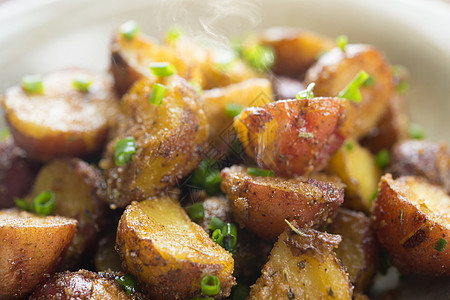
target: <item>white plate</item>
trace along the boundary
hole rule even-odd
[[[125,20],[134,19],[140,23],[144,31],[152,35],[159,36],[175,22],[194,35],[205,35],[218,43],[226,43],[229,36],[239,35],[255,29],[278,25],[286,25],[302,27],[331,36],[346,34],[352,42],[370,43],[383,50],[392,63],[405,65],[412,74],[411,88],[408,94],[409,108],[412,119],[425,127],[431,139],[450,141],[450,131],[447,127],[450,110],[450,5],[445,2],[436,0],[379,0],[375,1],[353,0],[276,0],[271,1],[227,0],[206,1],[202,0],[174,0],[170,1],[130,0],[64,0],[9,0],[0,5],[0,92],[19,81],[24,74],[41,73],[72,66],[78,66],[101,70],[107,69],[109,61],[108,48],[113,28]],[[416,279],[411,281],[410,288],[403,288],[403,299],[421,298],[438,299],[450,299],[450,280],[430,280],[425,290],[415,284]],[[384,283],[382,287],[386,288],[389,284]]]

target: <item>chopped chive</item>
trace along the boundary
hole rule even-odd
[[[274,176],[274,172],[271,170],[262,169],[251,167],[250,166],[247,170],[247,174],[257,176],[270,177]]]
[[[0,141],[4,141],[5,140],[11,136],[11,133],[9,129],[7,128],[5,128],[0,131]]]
[[[297,99],[310,99],[314,98],[314,94],[313,91],[315,84],[316,83],[310,83],[305,90],[303,90],[297,93],[296,98]]]
[[[166,91],[166,87],[164,85],[157,83],[156,82],[153,86],[151,94],[149,100],[149,102],[155,105],[161,105]]]
[[[89,88],[93,82],[93,78],[89,76],[78,76],[80,77],[76,77],[73,81],[72,84],[75,89],[82,92],[88,92],[89,90]]]
[[[183,30],[179,27],[178,26],[174,26],[167,30],[167,31],[165,35],[165,40],[169,43],[173,43],[177,41],[182,35],[183,34]]]
[[[151,71],[155,76],[160,77],[165,77],[170,76],[176,73],[176,69],[174,65],[170,63],[166,62],[153,62],[155,63],[151,63],[149,67]]]
[[[43,85],[43,80],[41,75],[26,75],[22,77],[21,84],[23,89],[26,93],[33,94],[43,94],[44,90]]]
[[[134,20],[129,20],[121,25],[119,29],[119,30],[123,37],[127,39],[127,40],[131,40],[135,38],[139,33],[140,32],[140,28],[136,21]]]
[[[351,151],[353,150],[355,146],[353,142],[351,141],[346,141],[345,146],[347,151]]]
[[[205,214],[203,203],[199,202],[199,203],[192,204],[188,209],[188,213],[192,221],[196,221],[196,220],[204,218]]]
[[[242,49],[242,54],[243,58],[247,63],[251,67],[255,69],[260,72],[266,72],[271,68],[273,64],[275,59],[273,50],[269,47],[260,45],[254,45]]]
[[[436,242],[435,247],[435,249],[440,252],[444,252],[444,251],[446,247],[448,242],[445,239],[441,238]]]
[[[133,137],[125,137],[117,142],[114,149],[115,155],[115,164],[118,166],[123,166],[127,164],[131,159],[132,157],[136,152],[136,143]]]
[[[369,77],[369,76],[365,71],[361,70],[352,80],[338,95],[339,98],[345,98],[350,101],[359,102],[361,101],[361,94],[359,89],[365,82]]]
[[[413,139],[421,140],[425,138],[426,136],[426,135],[425,131],[421,125],[415,123],[411,123],[409,129],[409,136]]]
[[[220,167],[215,160],[205,159],[199,165],[193,172],[191,177],[189,180],[189,184],[195,187],[200,189],[204,189],[208,195],[216,195],[221,193],[220,185],[221,185]]]
[[[212,275],[207,275],[202,279],[201,284],[201,289],[202,293],[206,295],[211,296],[217,295],[220,291],[220,281],[216,276]]]
[[[122,276],[117,276],[116,279],[120,286],[126,293],[128,295],[130,295],[137,291],[137,282],[133,275],[129,274],[127,274]]]
[[[223,235],[221,229],[215,229],[212,234],[211,237],[213,241],[223,247]]]
[[[225,224],[222,228],[222,235],[223,247],[228,251],[233,254],[236,250],[237,240],[237,228],[235,224],[231,223],[225,223]]]
[[[210,221],[209,227],[207,227],[211,230],[222,229],[225,224],[224,222],[215,216],[213,216]]]
[[[345,35],[341,35],[336,38],[336,43],[343,53],[344,52],[345,52],[346,47],[348,43],[348,37]]]
[[[220,171],[213,171],[208,175],[206,176],[205,181],[205,190],[208,195],[215,195],[220,193],[221,191],[220,187],[222,180],[220,173]]]
[[[40,215],[49,215],[53,212],[55,204],[54,193],[50,191],[46,191],[42,192],[34,198],[33,203],[33,208],[36,213]]]
[[[14,200],[15,204],[19,209],[24,210],[30,212],[32,212],[33,211],[33,207],[31,203],[29,203],[25,200],[20,198],[15,198]]]
[[[369,77],[363,84],[364,87],[368,87],[373,86],[375,82],[375,78],[373,76],[369,76]]]
[[[388,150],[387,149],[383,149],[379,151],[375,157],[375,162],[378,167],[383,168],[387,166],[390,162],[390,154]]]
[[[229,102],[231,103],[227,103],[225,109],[227,117],[228,116],[233,118],[240,114],[243,108],[243,106],[239,104]]]
[[[231,300],[245,300],[248,296],[250,292],[250,287],[246,285],[240,283],[236,283],[238,284],[233,288],[233,290],[231,294]]]

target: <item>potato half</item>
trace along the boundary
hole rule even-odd
[[[343,185],[333,183],[336,178],[328,177],[318,179],[300,177],[289,179],[277,177],[266,177],[249,175],[247,167],[241,166],[233,166],[222,170],[222,183],[221,187],[228,197],[236,221],[243,227],[267,240],[274,241],[286,226],[285,219],[290,221],[295,220],[299,226],[312,226],[322,224],[332,217],[344,200],[344,191]]]
[[[56,270],[60,264],[65,252],[75,233],[77,224],[76,220],[63,217],[48,216],[46,217],[40,217],[33,214],[14,209],[0,210],[0,239],[2,242],[0,249],[0,276],[2,279],[0,282],[0,299],[22,298],[28,295],[35,287],[39,283],[45,280],[46,274],[50,274]]]
[[[7,89],[1,101],[5,114],[5,118],[11,129],[12,135],[17,145],[27,151],[31,157],[44,161],[48,160],[54,157],[67,156],[83,156],[99,152],[104,145],[109,127],[111,121],[118,112],[118,100],[112,89],[112,82],[108,76],[81,69],[70,69],[51,73],[43,76],[43,94],[27,94],[20,85]],[[89,78],[93,80],[87,92],[80,91],[74,88],[73,81],[78,78]]]
[[[400,177],[393,181],[391,174],[385,174],[379,184],[379,193],[372,208],[373,224],[380,243],[388,252],[394,265],[403,273],[418,273],[432,275],[450,275],[450,248],[447,244],[450,240],[450,196],[440,187],[433,185],[418,177]]]
[[[219,278],[221,288],[219,296],[228,296],[236,280],[232,277],[234,262],[231,254],[219,245],[212,241],[206,232],[198,225],[191,221],[176,199],[166,196],[139,202],[132,202],[125,211],[119,223],[117,234],[117,249],[122,260],[123,268],[134,275],[142,282],[152,299],[184,299],[200,295],[200,282],[206,275],[214,275]]]
[[[262,275],[251,288],[249,299],[352,299],[352,286],[346,273],[332,250],[338,245],[341,240],[340,236],[320,232],[313,229],[294,229],[288,228],[280,235],[271,252],[269,260],[262,270]]]

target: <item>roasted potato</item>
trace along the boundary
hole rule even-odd
[[[262,32],[257,38],[260,44],[272,47],[275,55],[275,61],[272,70],[276,74],[293,77],[297,77],[301,75],[316,61],[320,54],[329,50],[336,46],[335,41],[320,35],[297,28],[283,27],[273,27]]]
[[[332,250],[337,246],[341,240],[340,236],[320,232],[313,229],[299,229],[294,226],[295,230],[288,228],[280,235],[271,252],[269,260],[262,270],[262,275],[251,288],[249,299],[352,299],[352,287],[349,278]]]
[[[46,299],[83,299],[100,300],[107,299],[116,300],[149,299],[143,295],[136,292],[129,295],[122,289],[116,279],[116,277],[120,277],[120,273],[112,274],[114,273],[96,273],[82,269],[76,272],[67,272],[58,273],[49,278],[35,290],[29,299],[31,300]]]
[[[35,287],[39,283],[45,280],[46,275],[55,271],[61,263],[64,253],[72,239],[76,231],[77,221],[69,218],[52,216],[42,217],[15,209],[0,210],[0,239],[2,242],[0,249],[0,276],[2,279],[0,283],[0,299],[23,298],[29,294]]]
[[[272,81],[273,91],[276,99],[282,100],[285,99],[295,99],[298,92],[304,90],[305,88],[301,81],[296,79],[291,78],[282,76],[273,76]]]
[[[408,140],[398,144],[392,149],[391,158],[391,164],[388,170],[394,178],[396,177],[408,175],[413,176],[421,176],[427,179],[431,183],[439,185],[445,189],[448,194],[450,194],[450,152],[445,143],[437,143],[429,141]]]
[[[218,296],[225,297],[229,295],[232,286],[236,284],[234,277],[232,276],[234,263],[231,254],[219,245],[212,241],[203,229],[198,225],[191,221],[176,199],[165,196],[139,202],[132,202],[125,211],[118,225],[116,247],[121,258],[124,270],[134,275],[145,285],[144,289],[148,292],[152,299],[184,299],[200,295],[200,283],[204,276],[213,275],[219,277],[221,289]]]
[[[133,87],[122,99],[122,106],[123,114],[117,121],[118,127],[108,144],[105,154],[99,165],[105,170],[105,177],[107,181],[107,200],[111,208],[123,207],[135,200],[143,200],[163,192],[175,184],[194,169],[200,161],[208,136],[209,129],[203,107],[203,102],[192,86],[179,76],[174,75],[156,80],[149,77],[144,78],[136,83]],[[116,143],[121,139],[127,137],[133,137],[136,144],[136,152],[125,166],[116,166],[114,150]],[[148,101],[155,83],[164,84],[167,89],[161,105],[154,105]]]
[[[96,249],[96,241],[103,222],[102,218],[105,210],[105,182],[100,170],[77,158],[56,159],[44,165],[38,174],[31,193],[25,198],[30,204],[36,196],[42,192],[46,191],[50,191],[54,192],[55,198],[55,207],[52,214],[76,219],[78,222],[77,231],[72,241],[69,246],[62,265],[63,270],[75,266],[80,259],[94,253]]]
[[[382,172],[376,164],[373,155],[366,149],[362,147],[354,140],[348,140],[334,155],[331,159],[329,164],[326,169],[327,173],[335,175],[339,177],[347,187],[345,190],[344,206],[355,210],[359,210],[368,213],[372,204],[373,198],[377,190],[377,185]]]
[[[375,154],[384,149],[390,150],[395,144],[408,138],[408,117],[406,111],[404,97],[397,95],[394,97],[390,98],[385,112],[375,127],[366,134],[360,141],[361,145],[370,149]]]
[[[371,223],[370,218],[365,215],[361,212],[352,211],[344,208],[339,208],[336,215],[333,219],[333,221],[327,228],[327,232],[341,235],[342,240],[338,247],[334,250],[336,255],[345,267],[349,275],[350,280],[354,287],[354,292],[365,292],[370,286],[372,279],[378,268],[379,247],[377,239],[374,232],[371,227]]]
[[[285,219],[290,221],[295,220],[299,226],[306,227],[322,224],[332,217],[344,200],[343,186],[330,182],[335,179],[325,181],[301,177],[286,179],[278,177],[268,177],[249,175],[246,166],[234,166],[223,169],[221,174],[222,178],[221,188],[226,194],[230,202],[234,217],[241,227],[243,227],[267,240],[274,241],[286,226]]]
[[[248,107],[259,107],[269,103],[274,100],[270,81],[262,78],[254,78],[224,87],[204,91],[202,95],[205,101],[204,109],[210,128],[209,135],[211,140],[216,143],[221,143],[225,142],[228,148],[231,142],[229,130],[233,130],[233,116],[227,115],[227,105],[232,104],[243,108]]]
[[[450,234],[450,196],[440,187],[430,184],[420,177],[400,177],[393,181],[391,174],[386,174],[381,179],[379,186],[379,193],[372,208],[373,224],[376,233],[381,244],[388,252],[393,264],[399,269],[402,274],[413,273],[429,274],[434,276],[441,275],[450,275],[450,248],[447,244]]]
[[[395,96],[394,78],[393,77],[391,67],[385,59],[381,52],[369,45],[351,44],[346,46],[344,53],[340,48],[335,48],[326,53],[307,71],[304,84],[307,86],[310,82],[315,82],[314,92],[315,96],[333,97],[338,95],[354,77],[359,71],[363,70],[375,79],[373,85],[361,87],[361,91],[362,99],[360,103],[353,102],[349,108],[348,117],[353,125],[353,136],[357,138],[361,137],[368,133],[378,122],[385,112],[388,105],[389,99]]]
[[[103,148],[111,120],[115,117],[118,111],[118,100],[112,89],[112,82],[108,76],[99,74],[83,69],[70,69],[51,73],[43,77],[43,94],[26,93],[21,86],[15,86],[7,89],[1,101],[5,114],[5,118],[10,127],[15,143],[26,151],[31,157],[42,161],[46,161],[54,157],[65,156],[84,156],[98,152]],[[87,78],[93,80],[87,92],[77,90],[73,85],[73,81],[79,78]]]
[[[13,142],[12,137],[0,142],[0,209],[14,207],[14,197],[22,197],[26,196],[32,186],[37,173],[41,165],[41,164],[30,159],[27,153]]]
[[[239,139],[242,143],[247,154],[254,159],[260,167],[271,169],[277,174],[282,176],[305,175],[324,168],[333,154],[341,145],[348,134],[349,129],[345,123],[348,100],[335,98],[316,98],[312,99],[290,100],[277,101],[260,108],[251,107],[243,110],[241,114],[235,118],[234,125]]]

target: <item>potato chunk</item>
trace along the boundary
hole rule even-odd
[[[73,218],[78,221],[77,231],[72,241],[69,246],[63,262],[62,268],[64,269],[73,267],[84,256],[91,254],[95,251],[96,241],[101,228],[102,217],[106,208],[104,202],[105,182],[100,170],[77,158],[70,159],[56,159],[43,166],[37,177],[31,193],[25,198],[30,204],[38,194],[44,191],[52,191],[55,195],[55,208],[52,214]]]
[[[259,108],[252,107],[243,110],[241,114],[235,118],[234,125],[240,140],[245,148],[247,154],[254,159],[260,167],[267,168],[282,176],[305,175],[324,168],[333,154],[343,142],[348,134],[348,129],[345,125],[346,111],[348,104],[347,100],[336,98],[315,98],[313,99],[291,100],[276,101]]]
[[[340,236],[319,232],[313,229],[298,229],[294,231],[289,227],[280,235],[271,252],[269,260],[262,270],[262,275],[251,288],[249,299],[352,299],[352,286],[347,275],[341,266],[332,249],[336,247],[341,240]]]
[[[373,155],[366,149],[362,147],[354,140],[350,139],[335,153],[326,169],[327,173],[335,175],[339,177],[347,187],[345,191],[345,195],[344,206],[355,210],[359,210],[368,213],[370,210],[374,196],[377,190],[377,185],[382,172],[376,164]]]
[[[351,281],[355,288],[355,292],[363,292],[369,288],[373,277],[378,269],[379,246],[374,232],[371,227],[371,223],[370,219],[362,213],[340,208],[337,213],[332,222],[327,228],[327,232],[341,235],[342,240],[338,247],[334,250],[337,256],[345,267],[349,275]]]
[[[418,177],[400,177],[393,181],[391,174],[385,174],[379,184],[379,194],[372,207],[373,224],[380,243],[388,252],[394,265],[404,274],[409,273],[417,273],[433,275],[450,275],[450,246],[448,245],[450,234],[450,196],[440,187],[433,185]]]
[[[222,170],[222,189],[226,194],[230,202],[236,221],[243,227],[265,239],[274,241],[286,226],[285,220],[295,220],[301,226],[312,226],[321,224],[327,221],[329,217],[333,216],[337,209],[343,201],[343,185],[334,184],[331,179],[324,177],[320,180],[300,177],[289,179],[277,177],[266,177],[249,175],[245,166],[233,166]]]
[[[181,77],[175,75],[166,78],[154,79],[149,77],[143,78],[135,84],[131,90],[122,98],[122,106],[123,114],[117,121],[118,128],[109,142],[105,154],[99,166],[105,170],[105,177],[107,181],[107,200],[113,208],[125,206],[134,200],[143,200],[163,192],[174,185],[182,178],[190,173],[197,165],[201,159],[208,136],[209,127],[203,109],[203,101],[191,86]],[[116,166],[114,160],[114,149],[117,142],[124,137],[133,137],[136,144],[136,153],[125,166]],[[154,105],[148,100],[152,91],[153,85],[158,82],[165,85],[167,89],[161,105]]]
[[[21,86],[10,87],[5,93],[1,102],[5,113],[5,118],[11,129],[12,136],[17,145],[27,151],[31,157],[44,161],[48,160],[54,157],[67,156],[83,156],[99,152],[102,148],[105,142],[110,122],[118,112],[118,100],[112,89],[112,83],[109,77],[82,69],[70,69],[51,73],[43,77],[44,94],[27,94]],[[94,80],[86,93],[73,88],[73,80],[82,77]]]
[[[358,138],[368,133],[378,122],[386,110],[389,100],[395,96],[394,79],[392,73],[391,67],[380,52],[370,45],[348,44],[343,53],[340,48],[335,48],[324,54],[308,71],[305,77],[305,85],[315,81],[314,95],[318,96],[331,97],[337,96],[347,85],[359,71],[363,70],[374,78],[374,83],[370,86],[361,87],[362,101],[358,103],[353,102],[349,109],[349,119],[353,123],[354,131],[351,133]]]
[[[22,298],[28,295],[35,287],[39,283],[45,280],[46,275],[55,271],[61,262],[64,254],[75,233],[77,224],[76,220],[63,217],[56,217],[52,216],[44,217],[40,217],[33,214],[14,209],[0,210],[0,239],[2,242],[0,249],[0,276],[2,279],[0,283],[0,299]]]
[[[232,275],[234,262],[231,254],[210,239],[204,230],[198,225],[191,221],[177,200],[166,196],[157,198],[138,202],[132,202],[125,211],[119,223],[117,234],[117,249],[122,261],[125,270],[135,275],[141,282],[145,283],[145,287],[152,299],[184,299],[200,295],[200,282],[205,275],[215,275],[220,279],[221,290],[219,296],[228,296],[235,281]]]

